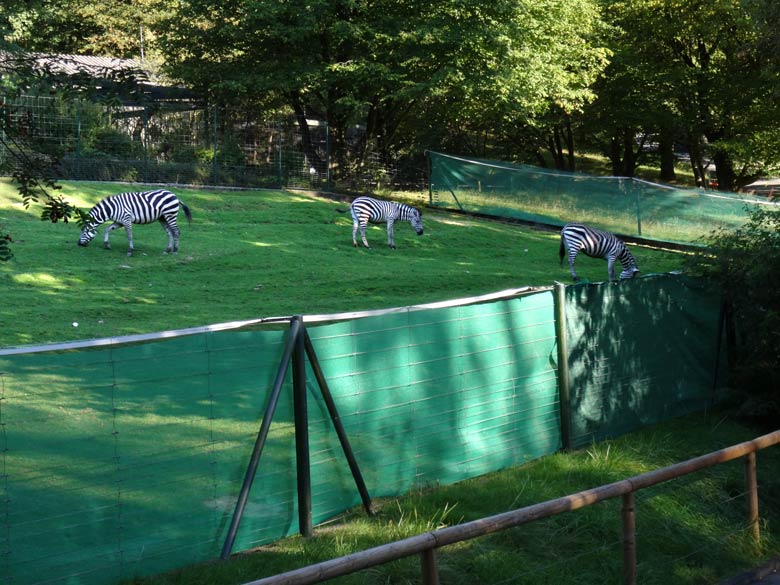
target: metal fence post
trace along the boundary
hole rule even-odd
[[[573,449],[571,414],[570,385],[570,378],[568,360],[568,348],[566,328],[565,287],[564,283],[556,282],[554,290],[555,310],[555,322],[558,368],[558,377],[560,412],[561,438],[563,449],[568,451]]]
[[[222,560],[229,558],[237,535],[240,524],[257,470],[261,456],[270,428],[290,362],[300,331],[300,321],[294,319],[291,323],[290,330],[283,354],[272,388],[266,409],[247,468],[242,486],[238,496],[235,509],[221,555]]]
[[[303,326],[301,316],[294,316],[292,322],[300,324],[299,332],[296,337],[293,352],[293,384],[295,439],[296,447],[296,461],[298,496],[299,533],[305,537],[310,537],[312,533],[312,512],[311,489],[310,460],[306,387],[306,368]]]

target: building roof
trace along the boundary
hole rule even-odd
[[[122,59],[122,58],[59,54],[55,55],[47,54],[36,54],[35,59],[40,66],[45,67],[57,73],[69,75],[83,74],[84,73],[97,77],[104,75],[109,72],[128,71],[142,71],[149,77],[150,72],[141,61],[134,59]]]

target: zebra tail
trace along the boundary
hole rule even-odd
[[[559,251],[560,265],[562,266],[563,261],[565,253],[565,248],[563,240],[563,238],[561,238]]]
[[[192,220],[192,215],[187,205],[180,201],[179,203],[184,211],[186,217],[189,223],[191,224]]]

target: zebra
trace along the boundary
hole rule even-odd
[[[148,224],[158,219],[168,234],[168,244],[164,253],[177,253],[179,240],[180,230],[177,224],[177,216],[180,205],[190,223],[192,218],[189,208],[172,193],[163,189],[142,192],[127,192],[105,197],[89,211],[90,220],[84,227],[78,241],[78,246],[87,246],[95,236],[99,225],[110,220],[114,222],[105,230],[104,247],[110,250],[109,235],[112,230],[125,227],[128,241],[128,256],[132,256],[134,249],[132,233],[132,224]]]
[[[390,248],[396,249],[394,241],[394,222],[398,220],[409,221],[416,232],[418,236],[423,234],[422,214],[417,208],[401,203],[381,200],[365,196],[360,196],[351,203],[350,209],[353,220],[352,238],[354,247],[358,247],[356,236],[359,227],[363,244],[366,248],[370,248],[365,235],[366,228],[368,223],[386,223],[387,227],[388,244]]]
[[[575,282],[579,280],[574,269],[574,263],[580,250],[590,257],[607,259],[608,264],[608,272],[610,281],[615,281],[614,266],[616,259],[624,266],[620,276],[621,280],[633,278],[640,271],[635,259],[622,241],[613,234],[578,223],[568,223],[562,229],[559,253],[561,265],[563,261],[565,250],[568,251],[568,260],[572,276]]]

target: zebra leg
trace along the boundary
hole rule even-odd
[[[166,219],[161,217],[159,221],[164,228],[168,236],[168,243],[164,253],[167,254],[173,251],[174,255],[178,250],[178,242],[179,236],[178,229],[175,229]]]
[[[109,241],[109,235],[111,231],[124,227],[121,223],[114,222],[106,228],[104,235],[104,249],[110,249],[111,247]]]
[[[128,249],[127,256],[133,256],[134,247],[132,233],[132,223],[125,226],[128,242]]]
[[[387,226],[388,246],[392,249],[396,249],[394,242],[394,219],[387,219]]]
[[[358,219],[354,217],[353,221],[352,238],[354,247],[358,247],[356,236],[359,225]]]
[[[177,254],[178,252],[179,245],[180,229],[176,226],[171,226],[169,234],[169,248],[171,245],[171,239],[172,241],[172,250],[173,254]]]
[[[607,261],[608,261],[608,274],[610,282],[614,281],[615,279],[614,268],[615,258],[613,257],[609,257]]]
[[[569,252],[568,258],[568,262],[570,267],[570,271],[574,282],[578,282],[579,278],[576,273],[574,267],[578,251],[573,250]]]
[[[370,248],[366,238],[365,232],[367,227],[368,222],[367,218],[365,221],[361,220],[359,222],[356,218],[353,228],[353,243],[355,247],[358,247],[355,236],[356,231],[359,227],[361,237],[363,244],[366,248]]]

